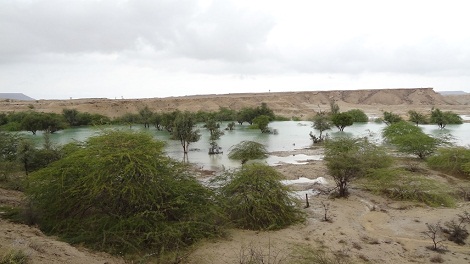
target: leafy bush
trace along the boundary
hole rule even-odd
[[[383,168],[383,169],[370,170],[366,177],[362,181],[362,185],[367,189],[378,194],[383,194],[392,199],[410,201],[421,202],[431,206],[442,206],[451,207],[455,206],[455,200],[451,194],[447,192],[448,188],[434,181],[423,176],[414,174],[402,169],[395,169]]]
[[[358,109],[352,109],[346,112],[346,113],[352,116],[353,118],[353,122],[368,122],[369,120],[368,116],[362,110]]]
[[[297,203],[297,199],[292,196],[288,187],[281,183],[282,175],[271,167],[257,163],[252,164],[246,165],[228,175],[229,181],[225,185],[221,187],[221,195],[225,211],[234,224],[238,227],[246,229],[257,230],[269,229],[267,230],[279,229],[303,220],[305,215],[296,207]]]
[[[392,161],[383,148],[375,145],[365,139],[343,138],[339,138],[334,140],[329,140],[325,146],[325,161],[330,174],[333,177],[337,187],[339,196],[344,198],[348,193],[348,186],[351,181],[363,175],[370,169],[381,168],[390,166]]]
[[[229,149],[229,153],[228,156],[230,159],[241,160],[242,164],[246,163],[249,160],[266,158],[267,156],[267,152],[266,147],[262,144],[257,142],[251,141],[243,141],[233,146]]]
[[[441,142],[437,139],[430,136],[422,132],[421,128],[404,121],[396,122],[384,128],[382,134],[386,141],[387,142],[397,147],[398,151],[405,153],[412,154],[417,156],[422,159],[426,158],[433,153]]]
[[[436,155],[432,156],[427,159],[427,163],[430,168],[449,173],[457,175],[465,176],[470,179],[470,149],[462,147],[452,147],[448,148],[442,148],[438,149]]]
[[[40,228],[49,233],[57,235],[72,243],[82,243],[96,249],[112,252],[132,252],[152,250],[158,253],[186,246],[202,238],[220,234],[218,223],[220,212],[214,202],[213,193],[188,174],[186,167],[163,154],[163,142],[155,141],[149,134],[117,131],[108,131],[102,135],[88,139],[85,146],[73,151],[67,156],[30,175],[28,194],[33,208],[38,216]]]
[[[430,122],[438,125],[439,128],[443,129],[448,124],[462,124],[463,122],[461,117],[455,113],[451,111],[447,111],[443,112],[440,109],[436,108],[437,109],[432,109],[431,112]]]

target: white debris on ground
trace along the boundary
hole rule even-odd
[[[321,193],[319,191],[312,188],[312,185],[326,185],[327,183],[326,179],[323,177],[319,177],[315,179],[309,179],[304,177],[300,177],[296,180],[282,180],[281,183],[285,185],[295,185],[297,190],[293,191],[293,193],[297,198],[304,199],[306,195],[311,196],[315,196]]]
[[[284,164],[304,165],[309,163],[311,161],[321,160],[323,157],[323,155],[314,155],[296,154],[298,155],[293,154],[288,156],[282,157],[274,155],[270,155],[266,160],[267,164],[271,166],[278,166]]]
[[[309,179],[304,177],[300,177],[296,180],[283,180],[280,182],[286,185],[299,184],[317,184],[326,185],[327,183],[326,179],[322,177],[319,177],[315,179]]]

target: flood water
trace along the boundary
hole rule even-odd
[[[233,131],[223,131],[226,133],[217,142],[225,153],[216,155],[208,155],[209,143],[209,132],[200,124],[198,128],[201,134],[201,139],[197,142],[190,144],[190,151],[187,159],[201,168],[211,170],[219,170],[225,168],[234,168],[240,165],[239,161],[230,160],[227,156],[230,147],[244,140],[255,141],[264,144],[269,152],[288,151],[310,147],[312,143],[309,136],[310,131],[319,134],[311,128],[312,122],[304,121],[284,121],[282,122],[271,122],[268,127],[277,130],[278,134],[262,134],[260,130],[248,129],[248,125],[237,125]],[[56,144],[65,144],[74,141],[85,141],[88,137],[97,135],[105,129],[114,129],[129,130],[129,126],[104,126],[100,127],[88,127],[72,128],[57,132],[51,135],[51,140]],[[378,143],[382,142],[381,133],[386,124],[370,122],[368,123],[356,123],[352,126],[346,127],[344,132],[340,132],[335,128],[325,131],[331,137],[347,136],[360,137],[367,137],[371,140]],[[443,131],[435,125],[422,125],[423,131],[428,134],[438,137],[449,133],[454,139],[455,145],[470,146],[470,122],[459,125],[448,125]],[[148,131],[157,139],[166,142],[165,152],[171,157],[178,160],[183,160],[183,151],[179,141],[171,140],[168,131],[159,131],[154,128],[145,129],[141,126],[135,125],[130,129]],[[271,155],[265,161],[272,166],[281,163],[301,163],[307,160],[322,158],[313,156],[300,155],[281,157]],[[33,140],[40,145],[44,139],[39,131],[36,136],[24,133]],[[221,129],[225,128],[228,123],[221,123]]]

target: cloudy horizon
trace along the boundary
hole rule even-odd
[[[143,98],[209,94],[261,92],[308,91],[432,87],[437,91],[470,91],[470,34],[466,27],[470,22],[466,1],[405,1],[341,0],[323,1],[211,0],[76,0],[72,1],[52,0],[18,0],[14,1],[0,1],[0,81],[0,93],[22,93],[37,99],[99,98]]]

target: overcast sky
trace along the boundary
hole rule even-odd
[[[5,0],[0,0],[0,92],[20,92],[37,99],[86,98],[143,98],[177,96],[197,94],[362,89],[432,87],[437,91],[450,90],[470,91],[470,1],[396,0],[343,0],[302,1],[248,0]]]

